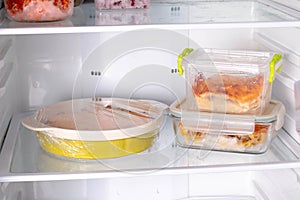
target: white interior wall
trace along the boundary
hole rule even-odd
[[[190,183],[190,195],[193,196],[254,196],[253,190],[253,186],[251,182],[252,176],[251,178],[252,172],[232,172],[230,173],[218,173],[196,174],[190,175],[189,181]]]
[[[239,29],[222,29],[200,30],[190,30],[190,34],[189,35],[190,39],[203,48],[213,48],[226,49],[249,50],[260,50],[261,46],[253,40],[253,29],[246,28],[243,28]]]
[[[1,200],[61,200],[65,199],[80,200],[97,200],[101,199],[114,200],[138,200],[142,199],[149,200],[169,200],[182,198],[188,196],[188,175],[174,175],[170,176],[143,176],[128,178],[117,178],[107,179],[89,180],[55,181],[37,182],[15,183],[4,183],[2,187],[3,193]]]
[[[34,190],[33,183],[27,182],[21,182],[17,183],[1,183],[0,188],[0,200],[34,200],[34,196],[33,192]]]
[[[298,0],[284,0],[286,1],[278,0],[271,0],[273,1],[283,5],[287,6],[296,10],[300,10],[300,1]]]
[[[68,99],[72,96],[72,90],[73,84],[77,77],[81,66],[80,35],[73,34],[67,35],[34,35],[16,36],[16,51],[18,62],[19,86],[18,90],[20,103],[23,111],[36,108],[42,105],[51,103],[57,101]]]
[[[298,200],[300,195],[300,187],[299,174],[297,174],[295,170],[291,169],[282,169],[280,170],[275,170],[257,171],[252,173],[252,181],[255,187],[256,187],[256,191],[265,199],[280,200]]]
[[[14,41],[12,37],[6,37],[2,36],[0,39],[0,147],[1,149],[3,139],[9,122],[12,115],[16,107],[16,98],[15,94],[16,88],[16,65],[15,60]]]
[[[281,101],[285,105],[286,109],[286,113],[284,127],[293,138],[300,144],[300,136],[296,129],[296,113],[295,111],[296,107],[295,103],[294,86],[295,81],[300,81],[300,37],[299,39],[300,32],[300,28],[279,28],[275,29],[265,28],[255,30],[254,35],[254,39],[266,47],[275,51],[283,54],[284,60],[282,67],[281,74],[277,74],[273,86],[273,98]]]
[[[183,97],[185,93],[184,77],[172,72],[177,66],[177,56],[186,46],[237,49],[259,49],[258,45],[252,40],[252,29],[232,29],[228,30],[170,31],[165,30],[141,31],[128,33],[112,33],[72,34],[50,35],[16,36],[16,49],[18,74],[20,81],[18,91],[18,98],[21,105],[21,111],[31,110],[44,105],[63,100],[73,98],[101,96],[116,96],[136,98],[147,98],[164,101],[169,104],[177,98]],[[90,75],[93,72],[101,72],[101,76]]]
[[[284,53],[284,55],[285,59],[299,67],[300,67],[300,36],[299,38],[300,33],[300,29],[296,27],[293,28],[275,28],[277,29],[268,28],[256,29],[254,33],[254,37],[258,42],[262,42],[267,43],[266,39],[267,41],[268,39],[271,44],[267,44],[266,43],[267,47],[272,48],[277,51]]]

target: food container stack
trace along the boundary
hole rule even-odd
[[[199,50],[185,49],[178,59],[179,73],[185,73],[187,92],[186,99],[181,102],[175,102],[171,107],[171,113],[173,117],[175,131],[178,144],[185,147],[240,152],[257,153],[261,153],[266,151],[271,141],[282,126],[285,109],[282,103],[271,100],[272,84],[276,70],[280,71],[282,55],[268,52],[242,51],[221,50],[211,49]]]

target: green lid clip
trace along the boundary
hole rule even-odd
[[[178,65],[178,69],[179,75],[183,75],[183,69],[181,64],[182,62],[183,57],[190,54],[194,49],[190,48],[185,48],[182,52],[182,53],[178,55],[177,63]]]
[[[270,67],[270,74],[268,80],[271,84],[274,81],[275,71],[278,73],[282,72],[281,71],[282,65],[282,63],[280,62],[282,58],[282,55],[280,54],[275,54],[272,59],[269,65]],[[277,66],[279,63],[279,67],[276,68],[276,64]]]

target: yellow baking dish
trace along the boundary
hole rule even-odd
[[[147,100],[134,100],[111,98],[98,99],[80,99],[67,101],[47,106],[39,110],[32,116],[25,118],[22,123],[26,127],[37,132],[37,138],[42,149],[47,152],[55,155],[73,159],[91,160],[120,157],[141,152],[151,147],[158,135],[160,126],[162,121],[163,113],[167,106],[159,102]]]
[[[89,141],[71,140],[56,138],[47,135],[37,131],[37,137],[39,142],[42,149],[49,153],[65,157],[71,158],[91,160],[96,159],[115,158],[137,153],[141,152],[151,147],[157,136],[159,130],[156,130],[139,136],[123,139],[114,140],[106,141]]]

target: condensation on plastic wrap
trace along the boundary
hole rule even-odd
[[[98,98],[97,100],[91,99],[79,99],[56,103],[40,109],[33,115],[24,119],[22,123],[27,128],[37,132],[37,137],[41,147],[47,152],[55,155],[73,159],[93,160],[97,159],[112,158],[124,156],[144,151],[152,146],[159,134],[159,130],[162,122],[164,110],[168,107],[166,105],[159,102],[148,100],[134,100],[111,98]]]

